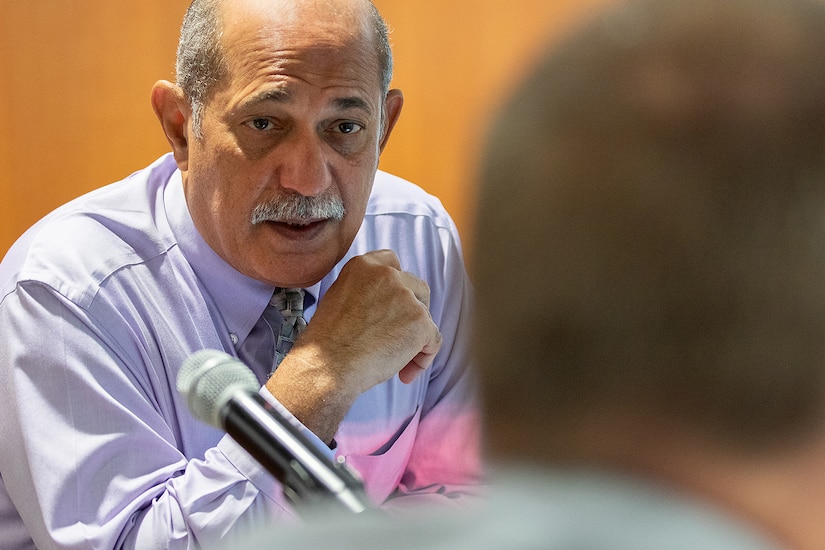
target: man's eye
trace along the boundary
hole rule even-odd
[[[357,123],[353,122],[345,122],[338,124],[338,130],[344,134],[348,134],[355,133],[363,129],[361,125]]]
[[[253,129],[261,131],[271,129],[273,123],[269,119],[263,118],[257,118],[252,120],[248,123]]]

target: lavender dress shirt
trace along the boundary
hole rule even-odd
[[[174,387],[180,364],[197,349],[218,349],[235,355],[264,309],[273,289],[236,271],[210,250],[195,228],[186,207],[180,175],[170,155],[125,179],[76,199],[41,220],[16,243],[0,265],[0,548],[193,548],[253,526],[292,519],[295,515],[283,498],[279,484],[227,435],[194,419]],[[349,258],[376,249],[394,249],[403,267],[431,285],[431,313],[445,340],[432,368],[410,386],[395,378],[361,395],[336,434],[337,450],[363,477],[371,499],[386,506],[456,501],[471,493],[479,478],[478,419],[468,352],[470,290],[456,228],[438,200],[402,179],[379,171],[361,229],[346,257],[318,284],[307,290],[320,300]],[[315,306],[304,312],[310,323]],[[277,545],[277,527],[273,527],[272,542]]]

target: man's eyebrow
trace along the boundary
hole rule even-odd
[[[241,102],[238,109],[243,110],[251,108],[262,103],[271,101],[283,103],[288,101],[290,97],[290,93],[286,90],[274,89],[266,90],[247,98]]]
[[[362,98],[355,96],[350,97],[342,97],[334,99],[332,102],[336,108],[341,110],[354,109],[360,109],[369,113],[373,112],[369,104]]]
[[[250,109],[259,104],[272,101],[273,102],[285,103],[289,101],[291,96],[290,91],[275,89],[270,90],[266,90],[245,99],[238,107],[241,110]],[[369,103],[361,97],[355,96],[334,98],[331,103],[337,110],[359,109],[369,113],[373,113]]]

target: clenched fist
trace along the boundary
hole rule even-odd
[[[319,303],[311,322],[291,351],[267,383],[268,390],[300,420],[324,441],[331,441],[339,424],[357,397],[370,388],[397,375],[405,384],[413,381],[430,366],[441,345],[441,335],[429,314],[429,288],[426,283],[412,274],[402,271],[397,256],[387,249],[352,258],[343,268],[338,278]]]

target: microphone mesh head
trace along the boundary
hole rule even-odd
[[[260,385],[252,371],[239,360],[221,351],[215,350],[202,350],[193,354],[184,361],[177,378],[177,391],[186,398],[188,406],[195,417],[202,421],[223,429],[221,411],[226,402],[238,391],[253,393],[259,391]]]

